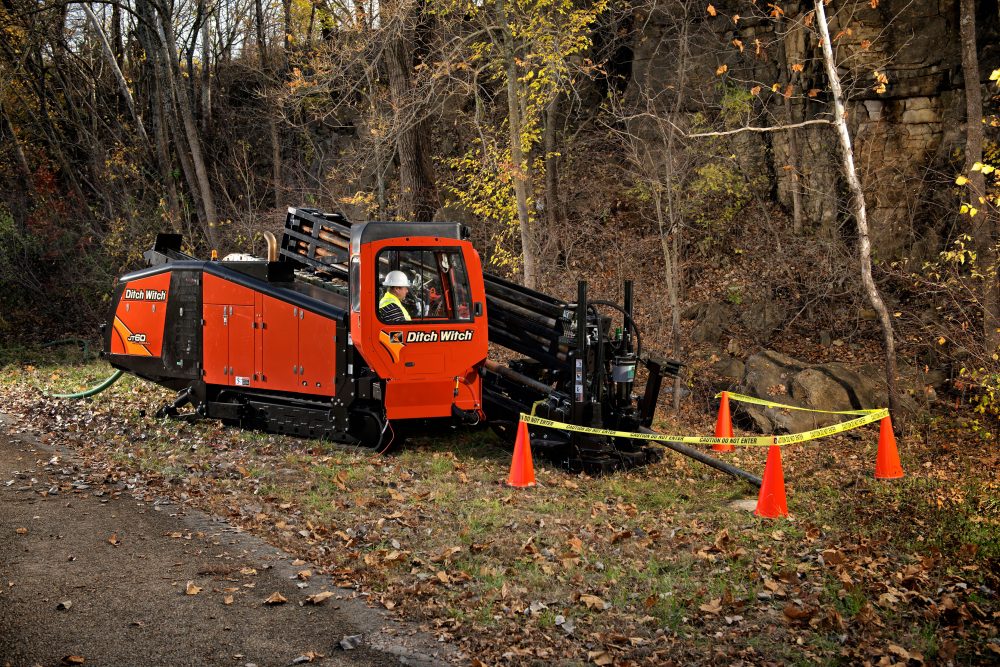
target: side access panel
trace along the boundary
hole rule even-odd
[[[311,394],[333,395],[335,387],[336,357],[336,322],[328,318],[300,308],[298,356],[300,391]]]
[[[163,349],[164,327],[167,310],[167,300],[171,279],[169,271],[130,281],[126,284],[115,312],[110,349],[110,354],[152,357],[160,357]]]
[[[229,384],[236,386],[250,387],[255,371],[255,348],[254,307],[249,305],[230,306],[229,324]]]
[[[203,331],[204,379],[205,383],[222,385],[227,384],[228,377],[229,351],[228,305],[206,304],[203,308],[203,314],[204,326]]]
[[[281,391],[299,391],[298,330],[299,325],[298,314],[300,309],[288,303],[263,294],[257,294],[260,304],[260,337],[261,365],[259,369],[262,380],[260,386],[267,389]]]

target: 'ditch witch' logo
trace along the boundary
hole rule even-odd
[[[400,354],[402,349],[405,345],[404,340],[404,333],[401,331],[390,331],[392,332],[381,331],[379,335],[379,339],[382,344],[389,352],[393,359],[393,363],[398,363]]]

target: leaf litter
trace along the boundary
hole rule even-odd
[[[294,554],[301,583],[319,574],[464,650],[474,664],[584,662],[601,665],[800,661],[919,665],[931,662],[993,663],[1000,652],[997,625],[997,459],[976,448],[941,447],[957,436],[942,426],[909,443],[908,478],[888,485],[869,479],[874,444],[868,436],[831,438],[824,448],[787,449],[785,475],[793,517],[769,523],[728,507],[735,494],[753,495],[753,490],[675,456],[643,469],[596,480],[538,466],[539,486],[525,493],[504,487],[507,457],[489,437],[468,433],[443,440],[416,440],[396,456],[382,457],[311,441],[243,431],[212,422],[188,423],[144,418],[133,406],[163,403],[170,394],[136,381],[125,381],[92,401],[74,403],[45,398],[26,385],[35,372],[19,368],[0,398],[11,432],[36,434],[50,444],[72,448],[84,464],[68,471],[56,492],[68,495],[127,494],[150,503],[180,503],[210,511]],[[760,472],[763,461],[749,448],[731,455],[735,465]],[[711,432],[710,417],[693,412],[682,415],[686,431]],[[295,600],[300,605],[325,603],[334,593],[326,591]],[[12,481],[30,493],[50,493],[19,477]],[[223,605],[254,584],[246,582],[223,595]],[[39,463],[57,471],[67,464],[56,458]],[[197,595],[202,589],[190,581],[184,593]],[[264,604],[289,601],[273,593]],[[105,539],[114,547],[121,542],[117,533]]]

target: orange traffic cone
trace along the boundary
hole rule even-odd
[[[726,437],[730,438],[734,437],[733,435],[728,392],[721,392],[721,398],[715,433],[715,437],[722,438]],[[711,450],[719,452],[728,452],[735,451],[735,447],[731,444],[714,444]]]
[[[880,420],[880,429],[875,472],[876,479],[896,479],[904,477],[904,472],[901,466],[890,417],[888,416]]]
[[[788,513],[781,459],[780,446],[772,445],[769,449],[757,505],[754,514],[765,518],[774,518],[787,517]]]
[[[529,487],[535,485],[535,479],[527,424],[520,420],[517,432],[514,451],[507,485],[514,487]]]

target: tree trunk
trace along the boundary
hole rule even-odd
[[[839,139],[842,156],[842,170],[852,195],[852,208],[856,221],[862,282],[869,301],[878,316],[882,329],[886,380],[888,392],[889,408],[899,426],[903,418],[900,408],[897,381],[897,370],[892,321],[872,274],[871,250],[865,197],[854,163],[852,140],[849,133],[845,111],[844,96],[834,57],[823,0],[815,0],[817,21],[821,36],[824,62],[833,95],[834,111],[834,125]]]
[[[175,40],[171,28],[169,10],[157,6],[159,17],[156,23],[156,27],[162,47],[161,51],[165,51],[168,84],[175,98],[186,138],[205,216],[204,232],[211,247],[218,248],[219,240],[216,227],[218,219],[214,199],[203,156],[200,138],[194,119],[186,85],[177,83],[175,73],[180,71]]]
[[[202,45],[201,80],[201,113],[203,130],[206,134],[211,131],[212,123],[212,93],[211,70],[211,26],[210,15],[213,7],[209,6],[205,8],[206,14],[203,18],[201,34]]]
[[[123,40],[121,21],[121,8],[117,3],[112,5],[112,37],[111,41],[115,60],[119,70],[125,69],[125,55]]]
[[[282,0],[283,10],[283,57],[284,59],[283,66],[286,70],[289,64],[289,60],[291,45],[291,0]]]
[[[116,78],[121,96],[126,101],[130,114],[135,122],[137,131],[142,140],[144,147],[150,146],[150,141],[141,118],[137,112],[134,100],[124,76],[120,68],[114,51],[96,17],[91,9],[85,2],[81,5],[101,44],[109,66]]]
[[[498,11],[503,28],[504,54],[506,61],[508,116],[512,177],[514,187],[523,259],[523,274],[524,285],[531,289],[537,289],[536,253],[528,206],[530,184],[526,161],[522,147],[521,97],[516,65],[514,39],[507,24],[506,11],[504,0],[497,0]]]
[[[544,134],[543,139],[545,170],[545,207],[548,230],[547,235],[557,235],[562,228],[563,214],[559,197],[559,156],[557,152],[557,125],[560,114],[560,94],[553,95],[546,109]]]
[[[173,173],[171,168],[172,162],[170,155],[165,115],[166,111],[163,93],[154,76],[152,105],[154,110],[153,117],[153,124],[160,174],[166,193],[167,217],[172,229],[179,234],[183,232],[180,202]]]
[[[979,214],[971,219],[972,233],[977,254],[977,266],[984,274],[983,286],[978,290],[982,308],[984,341],[988,355],[996,351],[1000,342],[1000,292],[995,269],[997,259],[995,245],[999,236],[997,211],[985,197],[986,191],[985,178],[982,171],[973,171],[972,166],[978,162],[982,162],[984,133],[981,85],[976,35],[975,0],[960,0],[960,28],[967,118],[966,123],[965,170],[969,205],[978,209]]]
[[[412,103],[412,85],[410,77],[413,48],[410,21],[416,22],[416,16],[399,16],[395,32],[382,53],[388,75],[393,114],[393,122],[399,170],[400,192],[398,215],[403,219],[432,220],[435,210],[433,177],[426,155],[423,136],[425,134],[419,106]]]
[[[283,205],[282,156],[280,137],[280,133],[275,113],[268,109],[266,112],[268,116],[269,137],[271,143],[272,165],[272,184],[275,209],[281,209]],[[254,0],[255,12],[255,31],[260,63],[262,71],[269,76],[271,72],[264,28],[264,21],[261,0]]]

